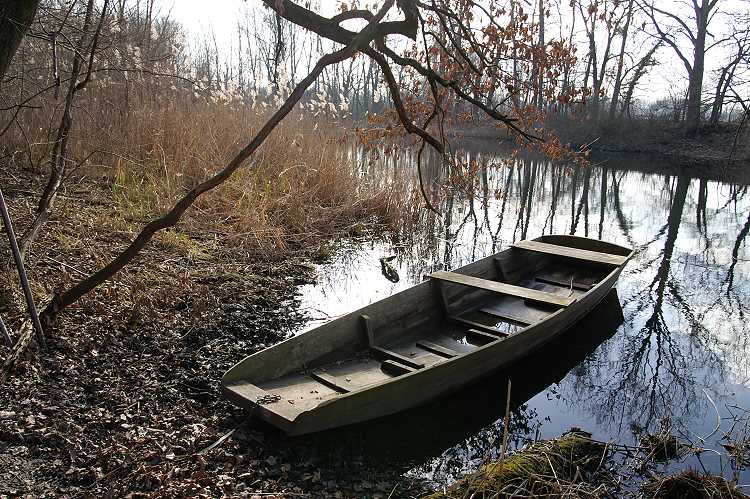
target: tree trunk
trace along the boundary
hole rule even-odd
[[[545,35],[545,4],[544,0],[539,0],[539,55],[538,53],[539,61],[537,68],[538,72],[538,94],[537,109],[542,110],[544,103],[544,73],[546,64]]]
[[[694,50],[694,61],[692,66],[692,70],[689,75],[689,82],[685,122],[685,137],[693,137],[697,134],[701,118],[701,108],[702,88],[704,71],[705,43],[710,10],[709,0],[703,0],[699,9],[696,9],[697,29],[697,35],[695,39]]]
[[[9,66],[10,62],[25,34],[32,22],[38,8],[39,0],[0,0],[0,79],[4,76]]]
[[[512,46],[513,74],[513,102],[516,109],[520,108],[520,85],[519,78],[518,59],[516,37],[515,31],[513,37]],[[517,30],[516,21],[516,0],[511,0],[511,23],[514,30]]]
[[[728,66],[722,69],[716,88],[714,99],[712,105],[711,115],[709,119],[709,123],[714,126],[718,124],[723,106],[723,102],[729,81],[731,78],[729,75],[730,67]]]
[[[660,39],[638,63],[635,72],[628,85],[628,88],[624,97],[620,113],[620,117],[624,116],[627,112],[629,115],[629,110],[631,105],[633,94],[639,80],[646,72],[648,66],[654,54],[663,43],[663,39]]]
[[[626,21],[622,33],[621,47],[619,52],[617,69],[609,112],[609,122],[614,119],[617,107],[622,81],[622,75],[624,60],[624,56],[628,34],[629,26],[632,20],[633,8],[633,0],[629,0],[627,11]]]

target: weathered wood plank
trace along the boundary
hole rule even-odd
[[[381,365],[382,371],[388,374],[392,375],[397,376],[410,373],[416,371],[416,369],[399,363],[391,360],[385,360]]]
[[[575,299],[560,296],[545,292],[523,287],[478,278],[466,275],[443,271],[437,271],[429,276],[433,279],[476,288],[507,295],[514,296],[530,300],[559,306],[566,307],[573,303]]]
[[[486,307],[479,310],[482,311],[481,312],[498,318],[507,322],[517,324],[523,327],[527,326],[535,322],[530,321],[527,319],[522,319],[516,316],[509,314],[501,312],[496,309]]]
[[[564,280],[551,277],[547,276],[537,276],[535,278],[538,282],[555,285],[557,286],[571,288],[571,281],[565,282]],[[577,282],[574,279],[572,283],[572,288],[583,291],[587,291],[591,289],[594,285]]]
[[[426,366],[423,363],[417,362],[405,356],[392,351],[381,347],[373,346],[370,350],[376,354],[399,363],[416,369],[420,369]]]
[[[536,252],[571,258],[616,266],[623,265],[629,257],[581,249],[546,243],[538,241],[525,240],[514,244],[512,247]]]
[[[366,334],[368,342],[368,346],[371,347],[375,346],[374,334],[371,323],[369,315],[360,315],[360,321],[362,328]]]
[[[344,386],[337,378],[326,373],[321,371],[314,371],[309,374],[312,378],[321,383],[342,393],[347,393],[351,391],[348,387]]]
[[[466,334],[467,340],[478,340],[482,344],[493,342],[500,339],[497,335],[486,331],[472,328],[468,330]]]
[[[451,349],[435,343],[425,340],[421,340],[416,342],[416,346],[425,350],[444,357],[448,358],[452,358],[460,355],[460,352]]]
[[[484,324],[460,317],[452,316],[450,318],[451,320],[460,324],[468,326],[472,328],[479,329],[485,331],[497,337],[501,337],[508,336],[509,333],[503,331],[495,327]]]

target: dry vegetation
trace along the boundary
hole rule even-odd
[[[206,265],[237,267],[256,260],[274,260],[283,255],[316,255],[320,248],[341,235],[359,235],[398,225],[412,212],[414,196],[407,179],[365,174],[370,164],[361,165],[351,159],[346,126],[323,117],[307,117],[300,113],[283,123],[269,139],[254,162],[216,190],[199,199],[180,225],[159,235],[139,264],[101,291],[116,300],[106,302],[141,304],[159,294],[167,298],[175,291],[195,288],[192,274]],[[70,151],[71,163],[75,164],[53,218],[27,260],[37,297],[43,298],[100,267],[149,220],[168,209],[181,194],[214,172],[264,120],[262,109],[247,109],[166,88],[161,95],[134,107],[112,85],[87,93],[78,104],[87,111],[79,117],[74,148]],[[27,226],[42,184],[48,150],[45,134],[48,117],[43,111],[28,111],[23,118],[36,135],[16,135],[17,144],[30,144],[4,160],[3,180],[18,233]],[[20,307],[22,302],[13,272],[8,270],[3,277],[4,296]],[[154,291],[172,280],[175,288]],[[155,277],[165,272],[174,274],[171,279]]]
[[[488,499],[511,497],[600,497],[606,495],[608,489],[596,483],[601,481],[607,470],[602,466],[608,459],[609,451],[606,445],[591,439],[591,435],[579,430],[570,432],[556,439],[537,442],[519,451],[504,459],[486,464],[481,469],[457,482],[445,491],[433,494],[424,499],[455,498],[463,498],[470,497]]]

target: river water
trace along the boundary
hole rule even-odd
[[[727,455],[725,431],[735,438],[746,436],[750,404],[750,328],[748,321],[750,261],[750,196],[746,186],[697,177],[689,169],[669,168],[670,174],[652,173],[663,166],[644,159],[608,160],[580,169],[525,157],[508,166],[495,165],[481,171],[474,191],[444,195],[440,205],[441,218],[426,219],[415,232],[397,241],[368,243],[341,249],[330,263],[321,265],[318,283],[302,288],[303,304],[312,316],[306,330],[325,320],[357,309],[417,283],[434,270],[456,268],[503,249],[515,241],[552,233],[577,234],[635,247],[637,253],[624,270],[615,292],[589,317],[544,350],[458,394],[407,413],[313,437],[306,441],[321,461],[357,463],[368,468],[387,468],[399,476],[431,480],[436,485],[447,484],[499,453],[508,378],[511,382],[512,415],[509,429],[513,447],[538,438],[554,438],[572,427],[584,428],[596,438],[635,446],[642,431],[656,432],[665,427],[695,446],[714,450],[688,456],[665,467],[703,467],[750,484],[749,472]],[[464,153],[468,159],[498,163],[506,154],[469,146]],[[395,284],[384,276],[379,258],[389,257],[400,278]]]

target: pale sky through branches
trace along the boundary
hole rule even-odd
[[[171,13],[171,17],[185,26],[190,38],[195,39],[212,31],[220,48],[230,52],[236,45],[236,33],[238,21],[242,18],[248,6],[261,5],[260,0],[216,0],[209,2],[202,0],[157,0],[161,5],[161,14]],[[664,46],[656,54],[659,65],[648,73],[638,85],[637,98],[648,101],[677,94],[687,88],[687,78],[684,67],[671,48]],[[721,12],[709,29],[709,33],[719,36],[726,32],[726,23],[731,21],[735,16],[727,13],[750,13],[750,0],[720,0],[719,4]],[[710,94],[716,78],[714,72],[728,57],[728,51],[721,47],[713,48],[707,55],[703,89]],[[689,22],[690,13],[686,11],[688,3],[675,0],[657,0],[658,7],[675,12],[685,11],[684,21]],[[578,58],[584,58],[587,50],[583,24],[579,18],[575,26],[578,32]],[[316,11],[330,16],[337,8],[340,0],[320,0]],[[560,0],[563,25],[570,23],[568,2]],[[560,32],[560,25],[552,20],[547,28],[548,38]],[[643,43],[651,43],[644,33],[640,32],[640,24],[631,28],[631,38],[633,28],[640,33]],[[683,47],[683,53],[692,60],[692,50],[688,47]],[[619,38],[615,38],[614,51],[619,48]],[[557,16],[557,10],[553,7],[550,12],[553,18]],[[709,37],[707,46],[717,39]],[[613,59],[609,64],[613,67],[617,64]],[[626,67],[633,62],[626,60]],[[566,25],[561,30],[566,32]],[[526,5],[527,11],[532,8]],[[558,5],[552,1],[550,5]]]

